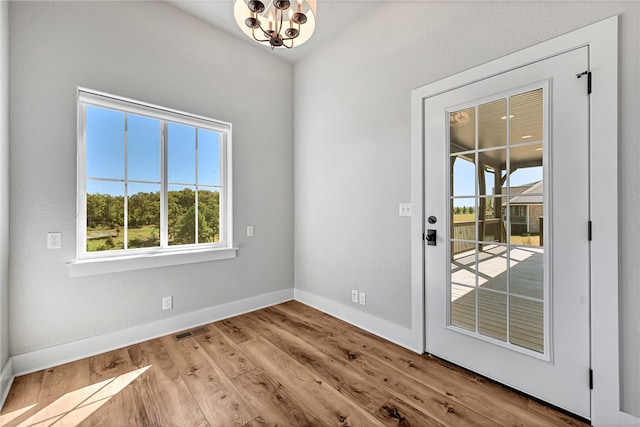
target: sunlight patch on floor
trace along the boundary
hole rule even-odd
[[[18,424],[18,427],[53,426],[57,427],[77,425],[100,408],[151,367],[150,365],[125,374],[67,393]],[[21,416],[37,405],[31,405],[0,417],[0,425],[6,426],[12,421],[17,422]]]

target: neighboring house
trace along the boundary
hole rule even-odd
[[[512,198],[510,202],[511,235],[540,234],[541,219],[543,216],[543,180],[536,182],[516,187],[511,187],[511,194],[517,193],[518,195]],[[506,206],[506,202],[504,202],[502,207]]]

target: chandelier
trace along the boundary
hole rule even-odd
[[[316,0],[234,0],[234,16],[237,24],[246,35],[258,42],[270,44],[272,50],[277,47],[284,47],[289,49],[302,44],[310,38],[315,29]]]

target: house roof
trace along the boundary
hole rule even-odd
[[[515,188],[525,188],[519,194],[511,199],[510,204],[513,205],[522,205],[539,204],[543,204],[544,197],[543,194],[543,181],[541,180],[536,182],[529,184],[517,187]]]

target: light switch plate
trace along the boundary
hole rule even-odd
[[[410,217],[412,214],[412,204],[410,203],[400,203],[399,206],[399,216],[403,216]]]

